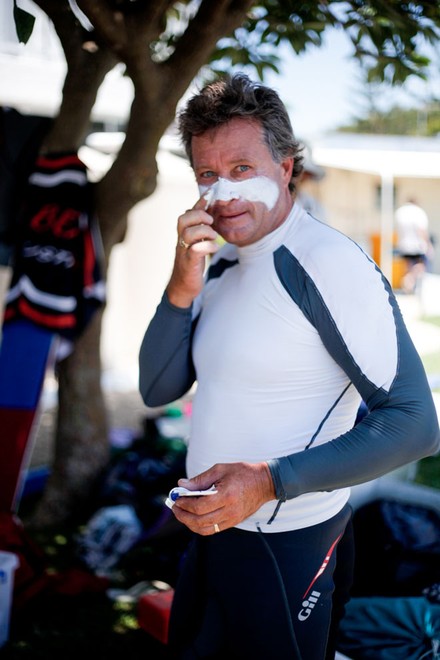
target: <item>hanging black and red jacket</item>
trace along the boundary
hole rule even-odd
[[[19,236],[11,285],[6,299],[5,321],[18,317],[25,318],[72,341],[82,331],[96,309],[105,301],[105,286],[102,276],[102,249],[98,226],[93,212],[92,185],[88,179],[86,167],[75,153],[40,155],[30,175],[20,216]]]

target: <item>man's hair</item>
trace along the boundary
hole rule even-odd
[[[295,180],[303,170],[302,146],[295,138],[286,108],[277,93],[267,86],[251,81],[244,73],[231,76],[226,76],[203,87],[201,91],[190,99],[186,106],[180,113],[178,119],[179,129],[183,144],[189,159],[192,165],[192,155],[191,142],[193,136],[202,134],[207,130],[219,127],[234,118],[241,118],[255,120],[261,124],[267,145],[275,162],[279,163],[290,156],[294,159],[294,163],[290,188],[293,193],[295,189]]]

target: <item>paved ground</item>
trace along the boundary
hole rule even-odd
[[[440,327],[422,320],[423,308],[419,300],[415,296],[403,295],[398,295],[397,299],[407,326],[415,345],[420,355],[425,355],[440,351]]]
[[[110,427],[114,429],[130,429],[141,432],[142,424],[146,414],[146,409],[137,390],[131,389],[105,389],[105,395],[109,417]],[[50,464],[53,456],[53,439],[55,424],[55,415],[56,409],[52,406],[54,399],[51,393],[46,404],[42,406],[38,427],[34,440],[30,462],[30,467],[33,467]]]
[[[440,353],[440,326],[420,320],[423,313],[432,313],[433,316],[440,316],[437,302],[435,307],[424,306],[422,302],[414,296],[397,295],[398,302],[410,334],[418,351],[421,356]],[[429,379],[432,387],[440,388],[440,374],[430,374]],[[440,418],[440,392],[434,392],[433,396],[439,418]],[[436,282],[435,296],[440,302],[440,290],[437,289],[437,284]]]

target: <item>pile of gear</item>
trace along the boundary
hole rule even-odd
[[[404,658],[408,660],[440,660],[440,510],[416,503],[383,498],[371,501],[356,510],[353,518],[356,554],[355,576],[351,599],[346,608],[346,613],[341,625],[341,638],[338,649],[352,660],[382,660]]]

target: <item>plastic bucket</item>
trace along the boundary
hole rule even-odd
[[[10,552],[0,551],[0,648],[5,644],[9,637],[9,625],[13,591],[14,577],[15,570],[19,563],[16,555]]]

